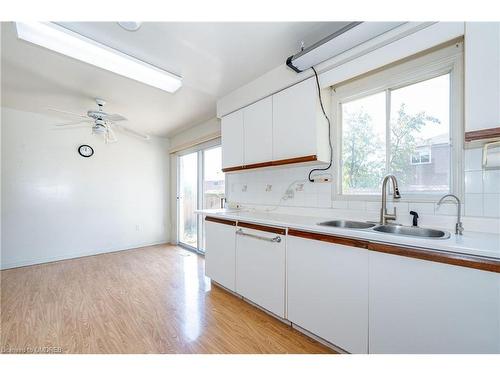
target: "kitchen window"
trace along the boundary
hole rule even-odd
[[[411,165],[430,164],[431,162],[431,147],[427,146],[422,147],[418,146],[415,150],[413,154],[411,156]]]
[[[461,113],[462,57],[462,42],[381,70],[374,74],[333,88],[333,117],[336,128],[335,150],[337,183],[336,194],[338,198],[347,197],[351,199],[379,196],[381,191],[381,181],[388,172],[396,176],[404,198],[433,199],[437,196],[452,192],[461,195],[462,123]]]

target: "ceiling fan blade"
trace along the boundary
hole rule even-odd
[[[107,126],[106,143],[113,143],[117,142],[117,139],[115,134],[111,126],[109,125]]]
[[[106,116],[106,120],[114,122],[120,121],[124,121],[128,120],[123,116],[118,114],[109,114],[107,115]]]
[[[75,116],[86,119],[88,119],[88,116],[80,114],[75,113],[68,111],[58,109],[49,107],[48,110],[64,114],[68,115]]]
[[[74,121],[63,123],[54,124],[56,125],[54,126],[60,127],[76,125],[80,124],[89,123],[93,122],[94,121],[90,121],[84,120],[83,119],[81,120]]]
[[[133,135],[137,137],[141,138],[145,140],[150,140],[151,138],[149,135],[144,133],[138,132],[120,124],[113,124],[117,129]]]

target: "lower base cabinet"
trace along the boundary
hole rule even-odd
[[[235,224],[225,224],[205,220],[205,274],[213,280],[230,290],[235,291]]]
[[[500,353],[500,274],[445,264],[375,252],[369,253],[369,353]]]
[[[350,353],[418,354],[423,353],[500,353],[500,273],[491,272],[373,251],[360,248],[295,236],[237,227],[234,222],[226,224],[206,220],[206,274],[216,282],[280,317],[284,318]]]
[[[280,234],[246,228],[238,228],[236,236],[236,292],[251,301],[278,316],[284,318],[285,316],[285,268],[286,236]]]
[[[368,251],[364,249],[290,236],[287,239],[288,314],[288,320],[322,338],[351,353],[368,353]]]

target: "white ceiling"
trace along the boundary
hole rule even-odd
[[[105,111],[122,114],[129,119],[127,126],[137,130],[160,136],[168,136],[181,129],[214,117],[216,113],[216,100],[257,77],[283,63],[288,56],[297,52],[301,40],[309,45],[339,29],[346,22],[326,22],[316,23],[300,22],[256,23],[192,23],[156,22],[146,23],[136,32],[125,31],[115,22],[60,23],[70,29],[104,44],[183,77],[183,87],[173,94],[165,92],[17,39],[14,23],[2,23],[1,50],[2,105],[18,109],[49,114],[47,106],[82,113],[95,106],[93,98],[100,97],[108,101]]]

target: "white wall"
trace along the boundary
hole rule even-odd
[[[445,42],[459,37],[464,34],[464,22],[408,22],[379,36],[357,46],[316,66],[319,76],[321,87],[328,87],[413,55]],[[281,65],[221,98],[217,102],[217,116],[222,117],[234,111],[295,84],[312,76],[312,70],[307,70],[298,74],[287,68],[285,64]]]
[[[193,126],[187,128],[181,131],[170,137],[170,150],[173,151],[193,146],[193,145],[207,140],[214,137],[220,136],[221,129],[220,124],[220,120],[217,118],[213,118],[209,120]]]
[[[46,116],[2,107],[1,113],[2,149],[2,207],[1,211],[2,227],[2,249],[1,260],[2,268],[7,268],[167,242],[169,238],[168,193],[169,186],[168,139],[153,138],[149,143],[118,132],[119,143],[105,145],[100,137],[92,136],[88,127],[68,129],[57,129],[52,125],[58,120]],[[83,158],[76,152],[79,144],[90,144],[96,153],[90,158]]]

